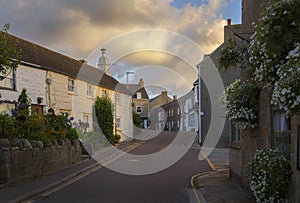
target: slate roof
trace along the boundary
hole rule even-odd
[[[145,88],[140,86],[139,84],[128,84],[128,89],[131,91],[132,95],[133,98],[137,98],[137,97],[136,93],[139,92],[142,94],[141,97],[143,99],[149,99],[149,97]]]
[[[10,42],[15,45],[17,49],[21,49],[21,63],[28,65],[32,64],[33,67],[51,71],[66,75],[67,76],[77,78],[109,89],[118,91],[126,94],[131,95],[131,92],[129,91],[115,79],[111,76],[107,75],[101,70],[70,57],[56,52],[36,44],[17,37],[9,34]]]

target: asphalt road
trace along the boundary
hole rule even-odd
[[[170,167],[162,171],[153,174],[137,176],[131,175],[126,175],[115,172],[103,167],[96,171],[57,191],[46,196],[45,198],[38,201],[37,202],[94,202],[115,203],[113,202],[127,203],[156,203],[160,202],[167,203],[179,203],[192,202],[193,196],[194,195],[189,188],[191,179],[193,175],[205,172],[212,170],[207,162],[198,160],[199,148],[196,143],[195,143],[181,159]],[[146,142],[133,150],[129,153],[136,154],[147,154],[159,151],[166,147],[174,138],[177,134],[173,132],[164,132],[155,138]]]

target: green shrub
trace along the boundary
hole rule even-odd
[[[5,115],[1,115],[0,113],[0,138],[4,138],[13,139],[13,137],[15,134],[15,123],[13,118]]]

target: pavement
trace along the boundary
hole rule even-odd
[[[237,185],[234,181],[229,178],[229,173],[228,169],[223,171],[215,171],[201,177],[198,177],[196,181],[196,185],[203,197],[201,203],[205,202],[210,203],[254,203],[256,202],[254,198],[250,195],[241,189],[239,185]]]
[[[198,203],[200,202],[203,203],[207,202],[208,203],[256,203],[255,198],[251,195],[247,193],[236,183],[230,178],[229,171],[229,149],[214,149],[212,153],[206,158],[206,160],[212,168],[212,171],[204,174],[198,174],[195,178],[194,183],[195,181],[195,186],[199,191],[200,194]]]
[[[223,155],[228,152],[228,149],[216,150],[205,160],[209,161],[213,171],[195,176],[195,189],[199,195],[198,202],[205,203],[203,202],[212,203],[241,203],[239,202],[248,203],[254,203],[255,199],[245,192],[235,183],[229,178],[228,163],[228,157]],[[62,170],[49,175],[40,177],[23,182],[4,186],[0,186],[0,203],[11,202],[30,202],[30,199],[46,192],[59,190],[62,185],[67,185],[72,183],[81,177],[86,176],[102,167],[99,163],[87,156],[81,161],[81,162],[67,169]],[[132,145],[138,146],[140,142],[135,143],[126,143],[118,147],[125,151],[128,147],[132,147]]]

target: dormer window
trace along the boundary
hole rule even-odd
[[[136,95],[137,95],[137,99],[142,99],[142,93],[141,92],[137,92]]]

